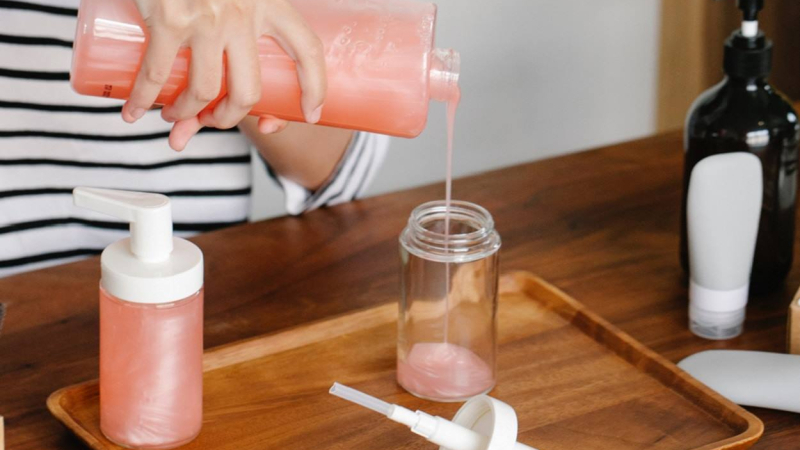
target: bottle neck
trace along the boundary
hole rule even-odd
[[[430,98],[434,100],[445,102],[457,100],[460,93],[458,84],[460,68],[460,54],[456,51],[452,49],[442,49],[438,48],[433,50],[431,55],[429,77],[429,88]]]
[[[731,86],[748,90],[755,90],[760,88],[766,85],[768,85],[767,76],[749,77],[744,77],[727,74],[726,79],[727,83]]]
[[[494,223],[490,213],[479,205],[462,201],[452,201],[448,211],[444,201],[433,201],[421,205],[412,212],[407,225],[401,236],[401,243],[408,251],[424,259],[442,262],[467,262],[484,258],[495,253],[500,248],[500,238],[494,228]]]

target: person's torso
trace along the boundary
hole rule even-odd
[[[80,96],[71,90],[68,79],[78,0],[32,0],[21,2],[0,2],[0,276],[61,262],[98,252],[111,242],[125,236],[127,227],[111,218],[73,207],[70,192],[77,185],[166,193],[172,200],[176,234],[185,235],[247,220],[249,212],[251,178],[249,143],[240,133],[211,130],[197,135],[182,154],[169,149],[166,138],[171,125],[161,120],[158,110],[149,111],[137,124],[126,124],[120,116],[121,101]]]

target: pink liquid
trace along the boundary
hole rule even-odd
[[[449,318],[451,306],[451,273],[450,262],[445,262],[444,343],[415,343],[407,356],[398,363],[398,382],[405,388],[416,395],[435,400],[460,400],[489,391],[495,384],[494,371],[484,360],[472,351],[460,345],[449,343]],[[447,103],[447,131],[448,137],[446,171],[445,210],[445,247],[448,248],[450,229],[450,210],[452,198],[452,170],[455,118],[460,99],[460,91],[456,88],[455,93]]]
[[[100,288],[100,426],[104,435],[117,444],[134,448],[160,449],[173,448],[193,440],[200,432],[202,420],[203,291],[181,301],[165,305],[136,304],[115,298]]]
[[[416,137],[426,126],[429,99],[445,100],[451,96],[452,74],[444,69],[451,66],[439,59],[455,53],[433,49],[436,8],[432,3],[402,0],[290,0],[324,43],[329,88],[319,124],[343,128],[350,128],[406,137]],[[145,27],[133,0],[82,0],[71,75],[72,87],[81,94],[122,99],[128,98],[146,45]],[[262,98],[250,113],[254,115],[270,114],[287,120],[304,121],[300,103],[300,89],[294,62],[271,37],[263,37],[257,42],[261,64]],[[191,51],[185,48],[179,52],[168,81],[157,99],[157,104],[171,104],[185,87]],[[225,95],[224,81],[220,98]]]
[[[475,353],[461,346],[445,343],[417,343],[412,348],[405,360],[398,363],[398,381],[403,387],[416,395],[433,400],[449,400],[456,401],[487,392],[493,387],[495,382],[492,368],[487,364]]]
[[[461,95],[460,89],[457,86],[454,91],[455,93],[447,103],[447,136],[448,140],[447,145],[446,170],[445,201],[445,250],[449,249],[450,219],[450,210],[452,198],[452,172],[453,150],[455,119]],[[444,336],[445,342],[448,342],[449,336],[450,287],[451,279],[450,262],[445,262],[445,313]]]

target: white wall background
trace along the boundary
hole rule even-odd
[[[462,103],[458,115],[455,140],[454,175],[462,176],[647,135],[655,131],[656,96],[660,11],[660,0],[438,0],[437,46],[459,49],[462,59],[461,79]],[[432,103],[427,130],[415,140],[394,139],[389,156],[369,191],[373,195],[443,180],[445,171],[446,126],[444,105]],[[280,191],[266,178],[259,161],[255,169],[253,219],[285,214]],[[453,195],[458,198],[458,186],[455,182]]]

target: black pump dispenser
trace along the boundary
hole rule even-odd
[[[764,0],[738,0],[737,3],[743,14],[743,24],[742,29],[735,31],[726,41],[724,51],[724,65],[725,73],[736,77],[749,78],[763,77],[768,75],[771,69],[772,57],[772,42],[765,37],[764,33],[758,30],[757,14],[764,6]]]
[[[757,14],[763,9],[764,5],[764,0],[737,0],[737,7],[743,12],[743,21],[757,21]]]
[[[741,29],[734,31],[725,43],[723,67],[726,76],[720,83],[705,92],[695,100],[687,116],[685,135],[684,189],[682,217],[681,258],[683,267],[688,270],[685,205],[689,180],[693,167],[703,158],[721,153],[748,152],[760,158],[763,170],[763,201],[750,285],[751,291],[760,292],[768,291],[781,285],[792,264],[795,226],[795,210],[797,187],[798,143],[800,139],[800,127],[796,113],[789,102],[767,82],[772,60],[772,43],[758,28],[758,13],[765,5],[764,0],[738,0],[737,5],[742,12],[743,20]]]

